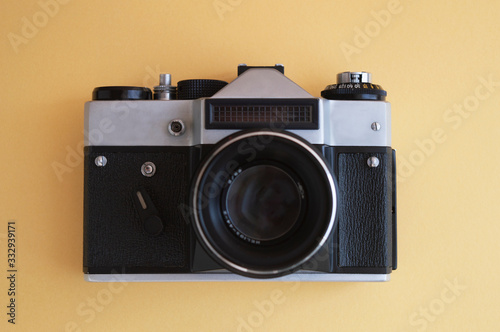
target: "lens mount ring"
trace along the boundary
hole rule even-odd
[[[191,219],[199,241],[209,254],[224,267],[233,272],[246,276],[258,278],[269,278],[282,276],[296,271],[306,262],[312,258],[325,243],[333,230],[337,206],[336,184],[331,171],[324,158],[310,143],[292,133],[267,129],[242,131],[228,137],[219,143],[199,167],[193,179],[190,200],[192,210]],[[298,151],[309,160],[309,164],[314,166],[314,174],[309,176],[315,176],[315,181],[319,186],[323,195],[321,203],[317,203],[316,208],[320,209],[324,207],[324,211],[313,214],[322,220],[308,220],[309,227],[315,231],[306,239],[310,242],[297,249],[298,256],[288,260],[279,266],[274,266],[271,262],[269,268],[253,264],[246,264],[240,260],[228,258],[228,250],[221,251],[216,244],[211,240],[216,231],[207,231],[207,224],[214,223],[218,216],[212,217],[202,204],[205,183],[205,179],[210,166],[218,161],[227,149],[246,140],[253,139],[263,137],[279,140],[281,145],[285,144]],[[235,246],[251,245],[248,243],[242,244],[234,242]],[[278,252],[285,252],[283,248],[280,248]],[[238,251],[239,247],[230,249]],[[261,251],[259,255],[265,255]],[[210,217],[205,217],[206,213]],[[313,206],[310,210],[314,210]],[[230,233],[228,229],[224,227]]]

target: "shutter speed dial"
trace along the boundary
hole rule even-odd
[[[371,74],[367,72],[345,72],[337,74],[337,84],[333,84],[329,85],[321,92],[321,96],[326,99],[337,100],[373,100],[384,101],[388,93],[379,85],[373,84],[371,80]]]

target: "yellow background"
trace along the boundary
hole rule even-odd
[[[0,331],[62,331],[77,326],[80,331],[237,331],[243,321],[249,324],[244,331],[498,331],[500,306],[500,217],[500,152],[500,86],[491,87],[489,93],[482,80],[500,81],[500,3],[495,1],[401,1],[397,7],[390,1],[332,1],[219,0],[183,1],[166,0],[118,1],[74,0],[60,5],[53,17],[45,17],[38,1],[7,1],[0,4],[0,109],[1,156],[0,177]],[[174,81],[191,78],[235,79],[237,63],[256,65],[285,64],[286,75],[315,96],[343,70],[367,70],[388,92],[393,111],[392,120],[393,146],[398,152],[398,221],[399,267],[389,283],[132,283],[120,285],[83,282],[82,261],[83,166],[80,158],[74,158],[59,182],[52,164],[65,164],[70,151],[79,151],[83,140],[83,106],[96,85],[154,85],[159,71],[172,73]],[[17,319],[15,327],[7,323],[6,234],[8,220],[17,221],[18,273]],[[264,314],[259,312],[260,303],[270,304],[278,293],[280,301]],[[460,118],[451,118],[454,105],[468,108]],[[40,27],[30,35],[22,26],[35,20]],[[106,304],[90,311],[87,302],[97,299]],[[26,38],[18,46],[8,38]],[[350,56],[341,48],[357,48]],[[371,37],[356,37],[366,29]],[[441,137],[433,138],[436,127]],[[458,289],[449,286],[458,282]]]

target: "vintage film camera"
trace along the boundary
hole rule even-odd
[[[366,72],[345,72],[337,75],[337,84],[328,85],[321,93],[322,98],[315,98],[285,76],[283,66],[255,67],[239,65],[237,78],[229,84],[218,80],[185,80],[172,87],[170,75],[162,74],[153,94],[149,88],[120,86],[94,88],[93,100],[85,104],[84,274],[88,281],[210,281],[259,280],[348,281],[386,281],[396,266],[396,200],[395,153],[391,146],[391,121],[390,104],[385,101],[386,91],[371,82],[371,75]]]

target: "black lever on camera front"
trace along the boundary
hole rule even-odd
[[[133,192],[133,198],[134,204],[141,219],[144,231],[148,234],[156,236],[160,234],[163,230],[164,226],[162,221],[158,215],[159,214],[150,197],[146,191],[142,188],[141,188]]]

